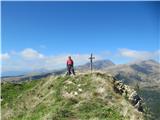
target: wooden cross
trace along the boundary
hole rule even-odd
[[[95,57],[93,57],[92,52],[90,58],[89,56],[90,62],[91,72],[92,74],[93,64],[93,59],[95,59]]]

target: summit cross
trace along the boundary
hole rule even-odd
[[[89,56],[90,62],[90,66],[91,72],[92,74],[93,64],[93,59],[95,59],[95,57],[93,57],[92,52],[90,58]]]

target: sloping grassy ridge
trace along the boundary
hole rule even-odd
[[[143,114],[137,111],[125,98],[118,94],[114,92],[112,82],[113,78],[114,77],[99,73],[95,73],[93,74],[82,74],[75,76],[60,76],[56,77],[52,76],[36,81],[31,81],[16,85],[11,83],[6,83],[2,84],[2,96],[3,100],[1,104],[2,104],[2,120],[143,120]]]

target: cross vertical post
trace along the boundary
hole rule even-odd
[[[91,72],[92,74],[93,64],[93,59],[95,59],[95,57],[93,57],[92,52],[90,58],[89,56],[90,62],[90,66]]]

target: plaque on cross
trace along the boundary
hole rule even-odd
[[[91,72],[92,74],[93,64],[93,59],[95,59],[95,57],[93,57],[92,52],[90,58],[89,56],[90,62],[90,66]]]

